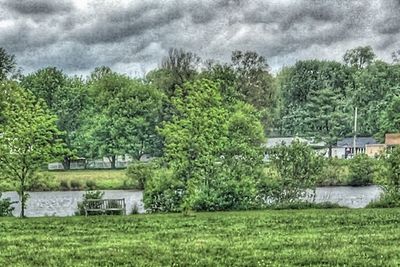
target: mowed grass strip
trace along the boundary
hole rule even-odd
[[[400,266],[400,209],[362,209],[358,210],[338,209],[332,210],[269,211],[197,213],[189,217],[179,214],[83,217],[55,218],[34,218],[28,219],[6,218],[0,219],[0,266]]]

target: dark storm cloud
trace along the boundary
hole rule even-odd
[[[71,37],[80,42],[87,44],[118,42],[132,36],[139,36],[145,33],[146,31],[163,27],[175,20],[180,19],[183,15],[179,9],[169,6],[162,10],[159,6],[142,6],[137,8],[133,8],[126,10],[116,11],[112,13],[106,13],[102,16],[77,29],[77,31],[72,34]]]
[[[275,70],[284,65],[291,64],[297,59],[313,58],[340,59],[347,49],[362,45],[371,45],[380,57],[388,59],[392,51],[400,48],[400,0],[347,1],[335,0],[200,0],[194,1],[188,0],[106,1],[108,0],[28,1],[4,0],[0,6],[0,45],[16,56],[19,64],[27,71],[50,65],[57,66],[70,73],[86,73],[95,67],[101,65],[107,65],[127,73],[136,73],[146,71],[157,65],[170,47],[178,47],[195,52],[204,58],[213,58],[219,60],[229,60],[231,51],[235,49],[256,51],[266,57]]]
[[[63,12],[69,12],[72,8],[72,3],[67,0],[9,0],[5,0],[3,4],[12,11],[25,15],[38,14],[42,15],[45,14],[55,14]]]

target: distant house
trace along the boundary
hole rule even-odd
[[[354,150],[353,137],[349,137],[338,141],[336,146],[332,148],[332,155],[333,157],[342,158],[349,158],[353,156],[354,154]],[[355,150],[355,154],[362,154],[366,153],[366,150],[368,146],[373,147],[370,145],[375,145],[379,143],[372,137],[357,137],[356,139]]]
[[[386,145],[384,144],[367,144],[365,153],[370,157],[375,157],[382,153],[386,150]]]
[[[400,133],[396,133],[392,134],[386,134],[385,137],[385,145],[390,148],[395,146],[400,145]]]
[[[296,137],[273,137],[267,139],[267,143],[263,146],[266,148],[273,148],[280,145],[291,145],[294,141],[298,141],[305,144],[309,146],[315,150],[320,154],[322,155],[326,153],[326,146],[324,142],[317,142],[310,138]],[[268,155],[266,154],[264,158],[264,161],[268,161]]]

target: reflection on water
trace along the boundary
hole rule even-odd
[[[31,192],[27,203],[26,216],[30,217],[53,216],[73,216],[77,207],[77,203],[82,200],[82,197],[85,191],[54,191],[52,192]],[[317,187],[315,200],[317,203],[324,202],[329,202],[352,208],[360,208],[365,207],[370,201],[378,199],[382,190],[377,186],[353,187],[345,186],[339,186],[335,187]],[[144,208],[142,200],[144,192],[135,190],[104,190],[105,193],[104,198],[125,198],[127,209],[127,214],[131,213],[133,207],[136,205],[140,213],[144,213]],[[18,196],[16,192],[5,192],[2,197],[8,197],[14,201],[18,201]],[[20,212],[20,205],[15,203],[14,215],[18,216]]]

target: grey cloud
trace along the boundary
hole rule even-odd
[[[65,0],[5,0],[4,5],[12,11],[25,15],[40,14],[38,15],[49,14],[54,14],[63,12],[67,12],[72,10],[72,2]]]
[[[352,0],[346,1],[332,0],[174,0],[120,1],[86,0],[87,8],[77,7],[78,0],[64,1],[36,1],[37,5],[33,7],[33,1],[16,1],[6,0],[4,5],[0,6],[0,45],[16,55],[19,64],[28,71],[49,65],[60,67],[70,73],[90,70],[99,65],[106,65],[133,73],[156,65],[167,52],[169,47],[177,47],[192,51],[206,59],[229,60],[231,51],[235,49],[256,51],[274,62],[274,68],[289,64],[295,58],[302,59],[306,57],[325,58],[340,60],[346,50],[361,45],[371,45],[379,55],[388,58],[395,47],[400,48],[400,37],[399,0]]]

